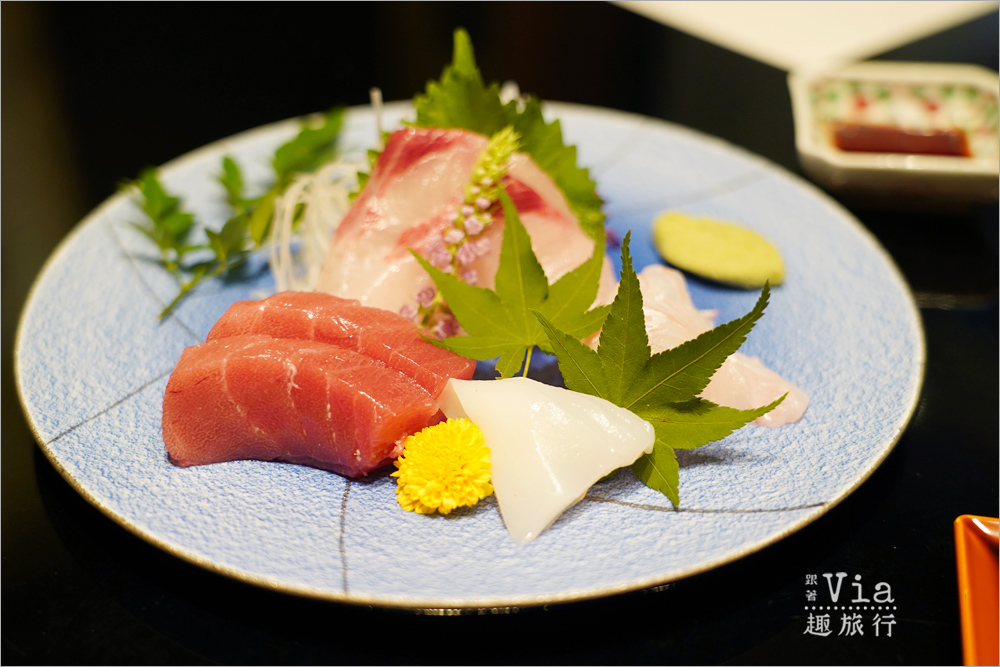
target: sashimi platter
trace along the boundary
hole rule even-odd
[[[16,347],[17,382],[25,411],[46,456],[76,490],[120,525],[182,559],[258,586],[337,601],[413,609],[511,607],[584,599],[647,588],[706,571],[760,550],[816,519],[857,488],[891,451],[915,409],[924,367],[923,336],[913,298],[890,258],[852,216],[809,185],[735,146],[660,121],[603,109],[542,102],[510,85],[487,84],[477,66],[468,34],[457,30],[452,63],[412,101],[383,104],[376,88],[370,105],[277,123],[217,142],[139,176],[80,223],[46,264],[22,316]]]

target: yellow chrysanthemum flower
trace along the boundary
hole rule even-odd
[[[457,507],[473,505],[493,492],[490,482],[491,466],[489,449],[485,444],[482,431],[467,418],[448,420],[427,428],[405,439],[403,452],[394,463],[398,470],[391,475],[398,478],[397,500],[405,510],[425,514],[436,512],[446,515]]]

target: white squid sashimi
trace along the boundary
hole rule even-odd
[[[466,417],[479,426],[491,451],[492,483],[504,522],[512,538],[521,545],[535,538],[563,512],[580,500],[594,483],[619,467],[630,465],[644,452],[651,452],[655,437],[652,426],[634,414],[603,399],[544,384],[528,378],[517,377],[500,380],[482,381],[450,380],[438,401],[448,418]]]
[[[715,373],[700,396],[719,405],[740,409],[749,409],[766,405],[787,392],[787,396],[778,407],[755,420],[756,425],[775,427],[798,421],[808,407],[808,395],[766,367],[758,359],[737,352],[730,356]],[[683,275],[679,271],[660,265],[650,265],[639,273],[646,329],[652,353],[672,348],[713,328],[714,313],[697,310],[690,298]]]

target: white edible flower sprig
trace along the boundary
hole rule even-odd
[[[492,249],[490,240],[481,235],[492,221],[499,202],[501,184],[510,158],[519,146],[519,136],[510,125],[493,135],[477,159],[461,205],[452,213],[450,222],[428,254],[427,261],[436,268],[452,274],[473,285],[478,282],[477,271],[469,265]],[[434,287],[425,287],[416,294],[417,307],[407,304],[401,310],[402,315],[416,321],[418,325],[442,338],[454,335],[458,332],[458,324],[441,295]]]

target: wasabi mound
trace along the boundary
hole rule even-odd
[[[672,211],[660,215],[654,222],[653,229],[654,242],[661,256],[670,264],[680,269],[721,283],[746,288],[760,288],[768,281],[773,287],[784,281],[784,265],[779,252],[773,245],[757,233],[736,225],[706,218],[693,218],[679,212]]]

